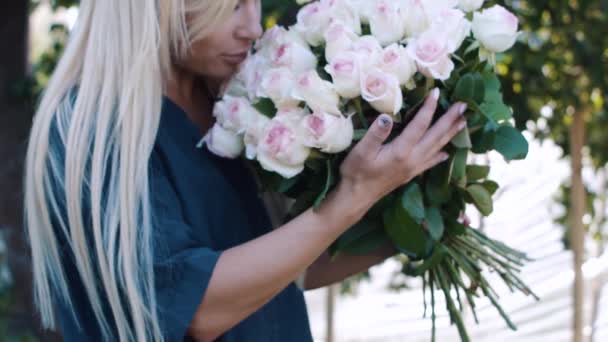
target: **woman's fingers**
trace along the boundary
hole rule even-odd
[[[399,136],[395,139],[396,149],[399,150],[403,150],[416,145],[425,134],[429,128],[435,112],[437,108],[437,104],[440,92],[438,88],[435,88],[426,99],[425,103],[413,119]]]
[[[390,115],[385,114],[381,114],[374,122],[365,135],[355,148],[355,150],[363,155],[377,154],[380,149],[390,134],[393,126],[393,121]]]
[[[421,165],[421,167],[417,173],[417,175],[421,174],[428,170],[449,159],[449,154],[445,152],[441,152],[436,154],[431,158]]]
[[[446,145],[467,125],[463,115],[467,107],[465,103],[457,103],[450,107],[447,113],[441,117],[441,118],[427,133],[416,147],[419,152],[418,153],[423,156],[433,155],[443,148]]]

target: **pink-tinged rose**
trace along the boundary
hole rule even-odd
[[[405,24],[406,37],[411,38],[418,36],[430,28],[433,20],[441,10],[454,8],[458,6],[458,0],[398,0],[402,6],[402,19]]]
[[[322,112],[316,112],[311,115],[306,116],[301,123],[304,130],[304,144],[309,147],[317,148],[326,153],[338,153],[344,151],[351,145],[354,135],[354,128],[351,120],[352,116],[347,117],[334,115]]]
[[[258,146],[263,133],[266,126],[270,121],[270,119],[264,115],[257,115],[253,123],[249,126],[244,135],[243,139],[245,146],[245,152],[248,159],[252,160],[256,159]]]
[[[273,67],[285,67],[291,70],[292,72],[297,73],[303,72],[315,69],[318,62],[316,57],[307,45],[301,44],[295,41],[288,41],[278,45],[271,53],[271,62]]]
[[[257,96],[260,97],[270,98],[274,103],[277,108],[286,106],[297,105],[299,101],[292,97],[293,89],[295,85],[295,76],[291,70],[282,66],[281,68],[274,68],[267,71],[264,75],[258,89]]]
[[[231,131],[224,128],[220,124],[215,124],[208,132],[199,145],[205,144],[212,153],[224,158],[234,159],[240,156],[244,148],[242,137]]]
[[[227,95],[214,105],[213,114],[219,124],[225,129],[235,133],[236,134],[241,134],[251,125],[255,118],[259,113],[251,104],[247,99],[240,97],[235,97]]]
[[[325,2],[313,2],[301,8],[297,15],[297,22],[294,29],[302,35],[311,46],[320,46],[323,42],[323,34],[329,25],[330,23],[330,12],[328,4]]]
[[[503,52],[509,49],[515,44],[518,34],[518,29],[519,21],[517,17],[500,5],[496,5],[492,7],[479,12],[474,13],[472,28],[475,38],[479,40],[482,46],[489,51],[498,53]]]
[[[331,62],[335,56],[339,53],[347,50],[351,48],[353,44],[358,38],[358,36],[351,29],[340,22],[335,22],[326,30],[325,35],[326,44],[325,49],[325,56],[327,61]]]
[[[416,63],[420,72],[428,77],[440,80],[447,80],[450,76],[454,68],[454,65],[449,55],[448,42],[446,38],[441,32],[433,31],[427,31],[416,39],[412,40],[407,47],[408,54]]]
[[[398,2],[391,0],[376,0],[372,6],[370,15],[369,16],[370,27],[372,35],[377,38],[381,45],[386,46],[401,41],[405,35],[405,23],[402,19],[401,8]]]
[[[360,84],[361,76],[361,72],[359,66],[359,56],[353,52],[345,51],[336,55],[336,56],[331,63],[326,66],[325,71],[331,75],[335,89],[340,96],[346,99],[350,99],[355,98],[361,95],[361,88]]]
[[[265,72],[270,68],[270,60],[260,53],[256,53],[245,60],[235,78],[244,85],[244,89],[248,99],[252,101],[255,99],[259,85]],[[240,93],[238,92],[232,91],[237,95]]]
[[[282,116],[275,116],[265,127],[257,148],[257,158],[263,168],[268,171],[275,172],[286,178],[291,178],[303,171],[305,162],[310,154],[310,148],[304,146],[298,125]]]
[[[459,8],[466,12],[471,12],[476,11],[481,8],[485,0],[459,0]]]
[[[330,21],[330,25],[336,23],[341,23],[347,27],[357,35],[361,35],[362,31],[361,26],[361,22],[360,13],[357,9],[350,1],[344,0],[322,0],[322,2],[326,3],[329,10]]]
[[[400,111],[403,104],[403,96],[399,82],[396,76],[384,72],[380,69],[375,68],[363,75],[361,81],[362,97],[375,109],[379,112],[395,115]]]
[[[447,39],[448,52],[453,53],[459,49],[463,42],[471,33],[471,23],[466,18],[464,13],[459,9],[444,9],[438,12],[436,16],[434,17],[432,26],[434,31],[441,31]]]
[[[426,9],[425,4],[429,0],[401,0],[402,9],[401,13],[402,21],[405,27],[405,36],[409,38],[415,37],[417,36],[429,28],[431,23],[430,18]]]
[[[415,63],[407,52],[406,48],[397,44],[392,44],[384,49],[381,57],[380,68],[385,72],[396,76],[400,85],[405,85],[410,81],[411,81],[417,70]]]
[[[366,72],[371,69],[379,65],[381,56],[383,51],[382,47],[377,39],[373,36],[362,36],[354,42],[350,50],[351,51],[356,53],[359,57],[359,65],[362,72]]]
[[[293,97],[306,103],[313,111],[324,111],[336,115],[341,115],[339,108],[339,102],[340,100],[333,84],[320,78],[317,72],[313,70],[302,74],[297,77],[296,84],[294,90]]]

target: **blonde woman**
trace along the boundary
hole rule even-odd
[[[53,76],[35,117],[28,150],[25,192],[27,227],[32,251],[36,301],[45,326],[60,328],[66,341],[312,341],[302,292],[293,282],[303,273],[305,289],[324,286],[366,269],[394,253],[389,247],[363,257],[342,257],[330,263],[325,252],[330,243],[360,219],[375,202],[390,191],[446,158],[440,149],[463,127],[463,104],[455,104],[439,122],[429,129],[438,94],[435,90],[410,126],[392,143],[384,145],[393,123],[388,115],[382,115],[341,166],[341,182],[317,212],[310,210],[273,231],[248,172],[240,161],[219,159],[194,145],[213,123],[211,111],[219,86],[235,72],[254,41],[260,34],[260,0],[82,0],[79,18],[68,47]]]

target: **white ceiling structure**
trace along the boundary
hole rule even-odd
[[[518,327],[517,331],[511,331],[488,301],[478,300],[477,309],[480,324],[476,325],[470,312],[465,312],[465,321],[472,341],[519,341],[523,342],[572,341],[573,289],[572,253],[564,250],[562,241],[563,229],[552,221],[559,213],[554,198],[561,182],[569,176],[568,164],[560,159],[560,149],[548,142],[541,144],[533,141],[528,158],[524,161],[505,163],[499,155],[490,155],[492,170],[491,177],[505,188],[495,199],[495,212],[483,222],[486,234],[525,252],[536,260],[523,268],[522,277],[541,298],[539,302],[530,297],[512,293],[499,281],[495,281],[500,303]],[[372,269],[373,281],[361,283],[357,296],[338,297],[335,306],[334,326],[335,342],[353,342],[430,341],[431,321],[422,317],[423,311],[421,283],[418,279],[411,279],[408,283],[413,288],[397,293],[388,291],[385,287],[398,264],[391,260]],[[586,279],[585,332],[588,336],[591,332],[592,285],[601,277],[608,278],[608,253],[601,257],[588,260],[583,269]],[[306,294],[315,341],[325,341],[326,321],[325,306],[326,290],[316,290]],[[457,329],[449,324],[449,319],[442,300],[444,295],[438,295],[437,341],[459,341]],[[603,287],[594,334],[594,342],[608,341],[608,286]],[[585,174],[586,178],[592,180],[593,175]]]

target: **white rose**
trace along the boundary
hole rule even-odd
[[[205,136],[199,145],[199,147],[204,143],[211,152],[221,157],[226,158],[234,159],[240,156],[244,148],[242,137],[233,132],[226,129],[217,124],[215,124]]]
[[[370,27],[372,35],[377,38],[381,45],[386,46],[398,42],[404,38],[405,34],[405,23],[402,19],[401,9],[397,2],[393,0],[376,0],[371,10],[371,14],[369,16]]]
[[[265,127],[257,147],[257,158],[263,168],[268,171],[275,172],[286,178],[292,178],[304,170],[304,164],[310,153],[310,148],[303,145],[300,129],[292,120],[288,120],[285,116],[275,116]]]
[[[296,41],[288,41],[276,47],[272,53],[271,57],[272,67],[287,67],[295,73],[303,72],[315,69],[318,62],[316,57],[308,46],[301,44]]]
[[[416,62],[419,71],[428,77],[440,80],[447,80],[450,76],[454,68],[454,65],[449,55],[448,44],[446,37],[441,32],[431,31],[427,31],[412,41],[407,46],[408,55]]]
[[[448,49],[448,53],[453,53],[459,49],[466,37],[470,36],[471,28],[471,23],[466,19],[465,15],[461,10],[448,8],[440,11],[437,14],[433,19],[433,30],[442,31],[447,39]]]
[[[444,9],[455,8],[458,4],[458,0],[398,0],[402,8],[402,20],[404,21],[405,27],[406,37],[411,38],[416,37],[430,28],[433,18],[437,16],[437,13]]]
[[[498,53],[506,51],[514,45],[518,35],[518,18],[513,14],[500,5],[496,5],[488,9],[474,13],[472,28],[474,35],[480,42],[483,47],[489,51]]]
[[[228,95],[214,105],[213,114],[219,124],[225,129],[234,132],[235,134],[239,134],[245,131],[254,120],[259,113],[251,104],[247,99],[240,97],[234,97]]]
[[[368,16],[370,12],[370,6],[373,3],[369,0],[341,0],[349,4],[351,8],[358,13],[360,17],[361,23],[365,24],[369,24],[369,18]]]
[[[323,34],[329,25],[330,15],[328,4],[324,2],[315,1],[301,8],[297,15],[297,21],[294,27],[295,30],[302,35],[311,46],[320,46],[323,42]]]
[[[350,51],[355,52],[359,57],[359,65],[362,72],[365,72],[379,65],[381,56],[383,51],[382,47],[377,39],[373,36],[362,36],[357,39],[353,44]]]
[[[266,126],[270,121],[270,119],[264,115],[259,114],[255,119],[253,123],[249,126],[244,135],[243,140],[245,145],[245,149],[246,157],[251,160],[255,159],[257,155],[257,151],[258,145],[263,133]]]
[[[352,116],[347,117],[334,115],[322,112],[315,112],[311,115],[307,115],[302,121],[301,124],[304,130],[304,144],[309,147],[317,148],[326,153],[338,153],[344,151],[351,145],[354,135],[354,128],[351,120]]]
[[[254,100],[257,94],[257,89],[262,79],[263,75],[270,67],[270,61],[262,54],[256,53],[245,60],[240,69],[236,77],[241,80],[244,85],[249,100]]]
[[[326,41],[325,52],[326,61],[331,62],[336,55],[341,52],[351,48],[353,44],[359,37],[348,27],[344,23],[340,22],[335,22],[327,29],[324,36]]]
[[[395,75],[399,81],[399,85],[405,85],[410,81],[417,71],[416,65],[408,53],[406,48],[397,44],[392,44],[384,49],[380,63],[380,69],[389,74]]]
[[[361,88],[360,84],[361,76],[361,72],[359,66],[359,57],[355,52],[345,51],[335,56],[331,63],[326,66],[325,70],[331,75],[335,89],[340,96],[347,99],[355,98],[361,95]]]
[[[290,120],[295,124],[300,122],[304,117],[311,113],[306,109],[298,106],[288,106],[278,109],[276,116],[282,116],[284,120]]]
[[[402,9],[401,13],[403,22],[405,27],[405,34],[407,38],[415,37],[429,28],[431,22],[424,5],[424,1],[414,0],[401,0]]]
[[[338,109],[340,99],[335,89],[333,84],[320,78],[317,72],[313,70],[302,74],[297,78],[295,87],[293,97],[301,101],[305,101],[310,108],[316,111],[324,111],[332,114],[339,115],[341,114],[339,108]]]
[[[459,0],[459,8],[466,12],[471,12],[476,11],[481,8],[485,0]]]
[[[321,0],[326,3],[329,10],[330,21],[330,25],[334,23],[341,23],[347,27],[353,32],[358,35],[362,34],[360,13],[354,5],[348,1],[342,0]]]
[[[277,107],[295,105],[300,101],[292,97],[293,90],[295,83],[295,76],[291,70],[282,66],[281,68],[274,68],[267,71],[264,75],[258,89],[257,96],[262,97],[270,98]]]
[[[386,73],[379,69],[372,69],[361,77],[361,88],[362,96],[373,108],[382,113],[392,114],[395,115],[400,111],[403,104],[403,95],[397,77]]]

